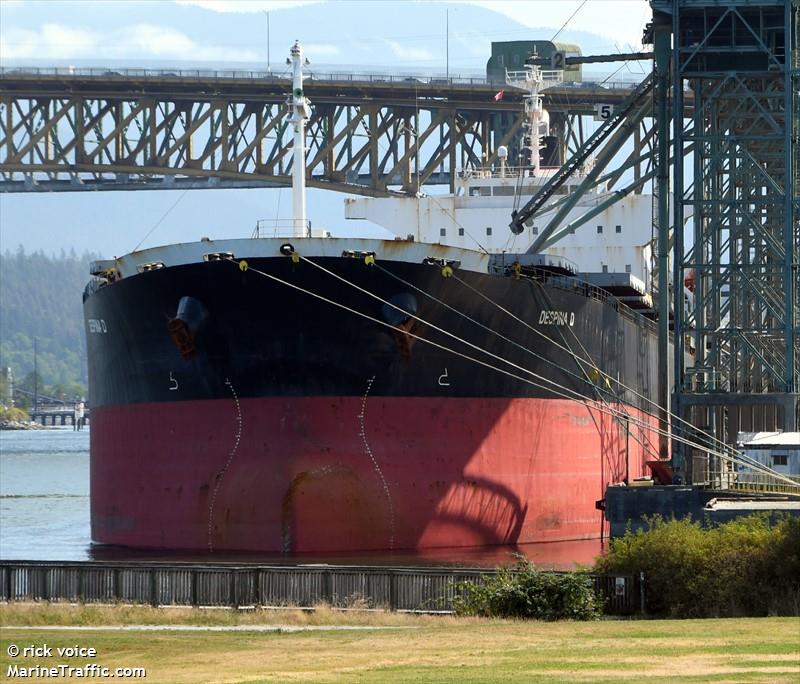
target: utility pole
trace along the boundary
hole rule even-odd
[[[449,8],[446,8],[446,76],[449,81]]]
[[[38,411],[38,338],[34,336],[34,411]]]
[[[271,66],[270,43],[270,13],[267,11],[265,11],[266,19],[267,41],[267,68],[268,72],[271,72]]]

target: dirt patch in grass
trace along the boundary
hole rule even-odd
[[[355,681],[378,684],[397,682],[429,683],[510,682],[633,682],[712,681],[788,683],[800,681],[800,645],[797,619],[648,621],[605,621],[590,623],[545,623],[320,610],[311,614],[298,611],[235,613],[96,607],[91,612],[84,607],[11,605],[0,608],[0,624],[4,625],[1,637],[0,666],[4,674],[10,661],[5,649],[9,643],[79,644],[98,648],[98,665],[147,667],[147,682],[320,682],[336,684]],[[334,624],[367,626],[366,630],[285,633],[223,632],[124,632],[102,629],[76,632],[50,631],[46,624],[35,630],[16,630],[12,624],[36,624],[35,620],[49,620],[51,624],[85,623],[98,617],[105,624],[276,624]]]
[[[374,625],[378,626],[442,624],[462,624],[476,621],[477,617],[462,619],[447,615],[427,615],[365,610],[338,610],[322,603],[311,610],[293,608],[242,610],[167,607],[155,608],[147,606],[39,603],[0,604],[0,625],[129,625],[133,624],[148,625],[249,625],[279,624],[300,626],[309,625]]]

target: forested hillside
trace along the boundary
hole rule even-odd
[[[82,314],[82,292],[89,278],[89,262],[97,257],[88,253],[78,256],[72,251],[52,258],[40,252],[28,254],[21,247],[17,252],[0,254],[0,368],[10,367],[18,387],[31,383],[34,364],[34,337],[38,348],[38,372],[41,392],[43,385],[54,392],[71,395],[84,394],[87,381],[85,335]]]

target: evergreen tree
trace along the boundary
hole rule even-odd
[[[15,253],[6,252],[0,256],[0,368],[10,367],[14,378],[31,379],[34,367],[34,338],[38,349],[36,364],[40,382],[39,392],[56,396],[62,394],[71,400],[76,395],[85,395],[87,380],[86,347],[82,308],[82,293],[89,278],[89,262],[99,257],[88,253],[79,256],[71,249],[68,255],[63,249],[58,256],[47,256],[41,251],[28,254],[21,245]]]

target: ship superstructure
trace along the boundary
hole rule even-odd
[[[349,219],[364,219],[381,226],[400,238],[481,251],[491,254],[527,255],[542,229],[559,210],[559,202],[525,222],[522,232],[516,233],[508,229],[510,215],[523,199],[531,197],[544,187],[559,169],[545,164],[545,160],[559,156],[548,150],[554,139],[550,134],[548,113],[543,104],[542,91],[561,83],[562,71],[545,71],[530,63],[523,71],[506,72],[508,86],[525,91],[521,164],[510,165],[507,147],[498,148],[498,162],[495,166],[462,170],[455,178],[455,191],[451,194],[432,195],[419,192],[414,197],[354,198],[345,200],[345,216]],[[556,243],[537,253],[566,260],[587,280],[594,280],[598,274],[624,274],[617,281],[629,281],[631,295],[648,292],[652,276],[652,195],[639,193],[630,194],[597,213],[589,224],[578,228],[581,217],[609,199],[614,193],[595,189],[585,194],[564,219],[564,226],[573,228]],[[556,190],[556,199],[571,195],[582,182],[591,168],[592,160],[588,159],[584,166]]]

